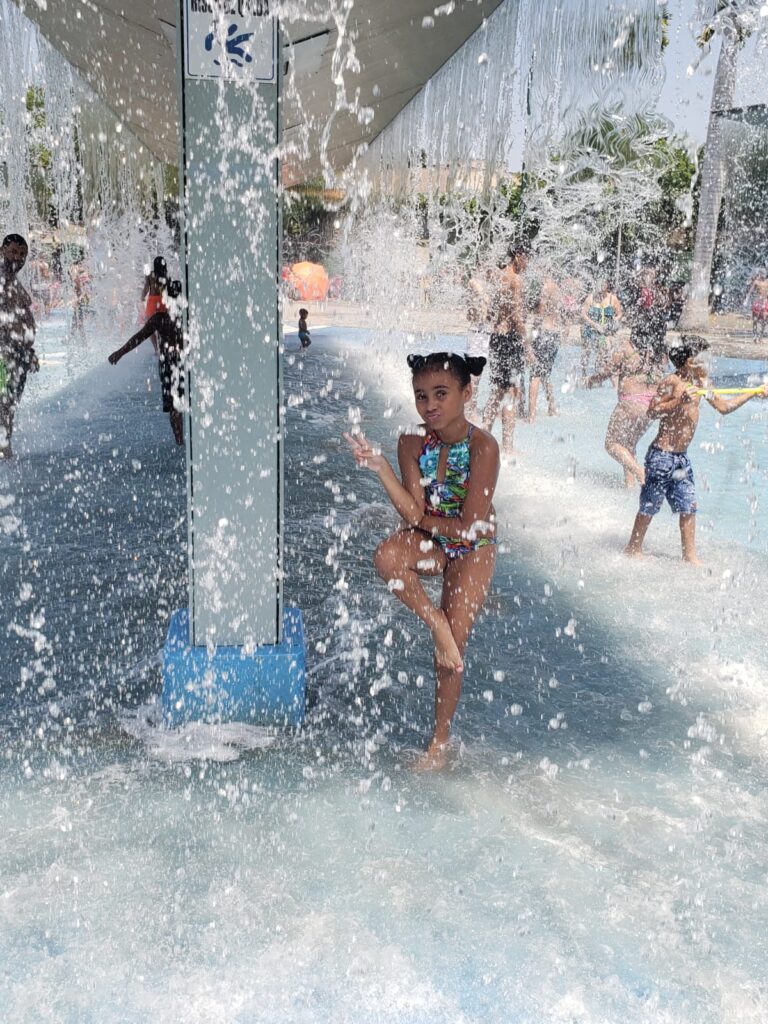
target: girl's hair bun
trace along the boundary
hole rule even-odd
[[[481,356],[466,356],[465,361],[467,365],[467,368],[471,376],[480,376],[487,363],[486,358]]]
[[[461,353],[447,352],[438,352],[425,355],[411,354],[407,355],[407,363],[415,378],[415,376],[426,370],[446,370],[452,373],[458,380],[462,387],[466,387],[471,381],[471,376],[479,376],[487,362],[484,357],[469,357]]]

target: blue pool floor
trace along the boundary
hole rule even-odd
[[[290,739],[239,726],[162,730],[156,716],[160,652],[169,616],[186,598],[184,457],[173,446],[149,351],[108,368],[110,340],[96,334],[75,351],[55,320],[43,332],[40,347],[54,353],[26,397],[19,417],[16,464],[0,468],[0,627],[4,649],[0,672],[0,1005],[8,1022],[380,1022],[708,1024],[766,1020],[768,673],[765,666],[768,468],[768,405],[752,404],[724,422],[706,409],[692,454],[699,481],[701,570],[680,564],[675,518],[666,512],[653,525],[645,561],[629,563],[621,554],[637,505],[601,445],[613,395],[572,390],[573,350],[563,350],[555,373],[561,415],[518,428],[519,462],[503,468],[497,495],[501,543],[497,574],[471,643],[451,769],[436,777],[414,776],[407,762],[429,733],[433,701],[430,653],[423,631],[374,577],[370,554],[396,520],[372,476],[356,471],[339,435],[355,421],[391,453],[399,430],[415,420],[402,358],[413,342],[349,330],[320,332],[306,355],[287,338],[286,600],[302,605],[309,639],[310,708],[303,734]],[[755,366],[718,364],[720,380],[741,381]]]

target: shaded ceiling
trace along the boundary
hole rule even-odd
[[[15,0],[54,47],[62,53],[114,113],[161,160],[174,164],[178,158],[176,54],[175,31],[178,0]],[[359,68],[343,73],[348,97],[358,96],[359,106],[372,108],[373,118],[367,124],[346,113],[333,118],[327,145],[328,159],[338,171],[348,164],[358,145],[377,136],[438,69],[482,23],[502,0],[458,0],[437,6],[434,0],[354,0],[344,39],[352,39]],[[315,177],[320,170],[318,139],[334,110],[336,93],[330,67],[340,34],[331,16],[326,24],[319,20],[283,23],[287,39],[294,44],[285,51],[293,59],[299,103],[289,100],[283,116],[287,136],[300,135],[309,130],[309,156],[300,163],[286,164],[287,184]]]

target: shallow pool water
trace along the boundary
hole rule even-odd
[[[279,1022],[665,1024],[762,1024],[768,1016],[765,972],[768,863],[768,673],[765,666],[768,470],[768,405],[755,402],[723,422],[707,408],[692,451],[700,492],[700,570],[680,564],[676,521],[667,510],[650,528],[645,561],[628,563],[621,554],[637,505],[601,446],[613,392],[571,390],[574,349],[563,349],[556,372],[561,416],[518,427],[519,461],[503,469],[497,498],[502,546],[492,593],[472,639],[451,769],[438,776],[416,777],[407,768],[410,751],[425,743],[433,713],[430,654],[424,631],[374,577],[370,554],[396,520],[373,476],[356,471],[339,434],[356,421],[391,453],[399,430],[414,420],[402,355],[426,342],[353,330],[316,331],[309,353],[287,338],[287,598],[305,611],[311,675],[307,724],[300,736],[277,736],[247,727],[191,727],[171,734],[155,724],[161,650],[169,612],[186,600],[184,465],[161,411],[152,353],[141,350],[112,369],[104,360],[115,343],[96,332],[74,350],[56,319],[42,331],[41,348],[54,354],[27,393],[18,422],[18,462],[0,468],[0,628],[4,643],[0,675],[0,1019],[10,1022]],[[739,382],[762,366],[716,363],[716,379]]]

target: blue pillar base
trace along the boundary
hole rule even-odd
[[[284,611],[283,641],[279,644],[260,646],[247,655],[241,647],[218,647],[212,656],[205,647],[192,647],[189,642],[189,613],[185,608],[172,615],[164,651],[161,705],[165,723],[173,728],[192,721],[216,722],[245,722],[251,724],[296,727],[302,723],[305,709],[306,658],[302,616],[299,609],[289,608]]]

